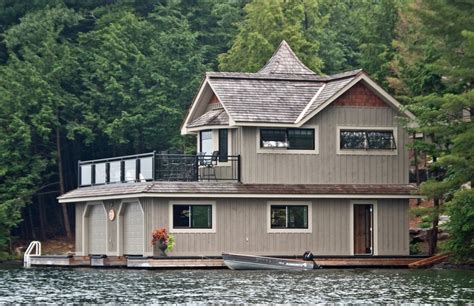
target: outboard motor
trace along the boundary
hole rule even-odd
[[[313,252],[307,251],[303,254],[303,260],[308,261],[313,261],[314,257],[315,256],[311,253]]]
[[[314,269],[319,269],[322,267],[315,261],[314,260],[314,256],[312,252],[308,251],[306,251],[303,255],[303,260],[306,261],[313,261],[314,263]]]

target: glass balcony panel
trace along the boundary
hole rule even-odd
[[[81,180],[80,185],[82,186],[87,185],[91,185],[92,183],[92,175],[91,177],[92,171],[92,166],[90,165],[82,165],[81,167],[80,165],[81,173]]]
[[[105,184],[106,182],[106,164],[104,163],[97,163],[99,164],[95,164],[95,184]]]
[[[133,160],[125,160],[124,164],[125,174],[125,181],[130,182],[132,182],[136,180],[136,159],[131,159]]]
[[[115,161],[117,162],[111,162],[109,163],[110,175],[110,181],[111,183],[120,182],[121,180],[121,162],[119,161]]]
[[[145,180],[152,180],[153,178],[153,159],[152,157],[148,157],[146,158],[141,158],[140,161],[140,176],[139,174],[140,181]]]

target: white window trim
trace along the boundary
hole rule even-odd
[[[398,139],[398,128],[394,127],[368,126],[336,126],[336,154],[339,155],[398,155],[399,146]],[[375,131],[380,131],[382,130],[387,131],[391,131],[393,132],[396,148],[397,149],[391,150],[379,150],[357,149],[348,150],[346,149],[340,149],[340,130],[352,130]]]
[[[290,128],[303,129],[314,129],[314,150],[290,150],[283,148],[260,148],[260,129],[263,128],[263,129],[268,128],[274,128],[272,127],[257,127],[256,132],[256,143],[257,153],[262,154],[302,154],[315,155],[319,154],[319,125],[307,125],[300,127],[292,127]]]
[[[378,204],[377,200],[350,200],[349,226],[350,248],[350,255],[355,255],[354,252],[354,205],[359,204],[368,204],[373,206],[373,210],[372,215],[373,219],[372,236],[373,241],[372,242],[372,256],[378,255]]]
[[[178,201],[174,200],[169,202],[168,211],[169,209],[169,232],[172,233],[216,233],[216,201],[200,201],[186,200]],[[210,229],[194,228],[181,228],[177,229],[173,228],[173,205],[211,205],[212,213],[212,226]]]
[[[268,201],[267,204],[267,233],[312,233],[312,201]],[[301,206],[308,205],[308,229],[295,228],[291,228],[279,229],[271,228],[271,206],[274,205],[297,206]]]

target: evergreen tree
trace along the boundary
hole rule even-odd
[[[81,117],[85,110],[73,93],[76,80],[75,71],[78,65],[73,49],[63,35],[65,30],[78,24],[80,16],[65,7],[54,7],[27,14],[18,25],[12,27],[6,32],[5,42],[9,52],[9,59],[7,65],[1,67],[0,103],[2,111],[2,122],[0,133],[4,143],[1,147],[3,157],[0,166],[0,188],[2,189],[0,203],[5,212],[6,220],[0,221],[5,232],[19,221],[19,210],[31,200],[31,196],[50,180],[54,178],[56,173],[61,192],[65,192],[61,155],[63,147],[63,136],[67,134],[69,139],[74,139],[77,133],[88,132],[87,128],[81,125]],[[67,208],[63,206],[64,223],[66,232],[71,236],[71,231],[68,220]]]
[[[474,105],[473,79],[474,33],[473,7],[466,2],[437,1],[431,2],[412,3],[412,9],[407,11],[407,19],[415,22],[405,23],[406,27],[417,25],[411,30],[406,30],[411,35],[401,35],[399,44],[401,52],[396,61],[396,65],[400,80],[391,80],[399,92],[415,96],[408,107],[417,115],[420,128],[428,141],[416,144],[417,148],[428,155],[432,162],[430,169],[433,178],[421,185],[421,191],[430,198],[434,199],[432,251],[435,251],[438,226],[438,217],[442,209],[442,202],[451,200],[453,196],[458,193],[461,185],[472,181],[474,172],[474,128],[472,120],[472,109]],[[452,215],[452,222],[457,223],[456,215]],[[465,247],[472,251],[472,244]]]
[[[294,1],[271,0],[267,1],[254,1],[246,5],[244,9],[246,16],[240,26],[239,31],[230,50],[226,53],[219,56],[219,68],[223,71],[241,71],[254,72],[263,67],[282,40],[286,40],[295,52],[306,65],[315,72],[319,72],[323,64],[318,56],[319,42],[314,39],[322,30],[325,19],[320,17],[318,11],[318,1],[314,0]]]

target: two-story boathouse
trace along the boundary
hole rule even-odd
[[[409,255],[408,203],[416,188],[408,184],[409,164],[407,144],[410,140],[400,122],[399,117],[413,119],[413,115],[401,109],[401,105],[363,72],[359,70],[328,76],[319,76],[302,64],[287,44],[283,42],[265,66],[258,73],[235,73],[215,72],[207,73],[191,106],[181,129],[182,134],[197,134],[197,156],[152,153],[84,162],[79,163],[79,188],[58,197],[61,203],[74,203],[76,215],[76,255],[130,255],[152,256],[151,231],[159,227],[165,227],[176,236],[176,248],[169,256],[218,256],[224,251],[250,254],[292,256],[310,250],[317,255]]]

